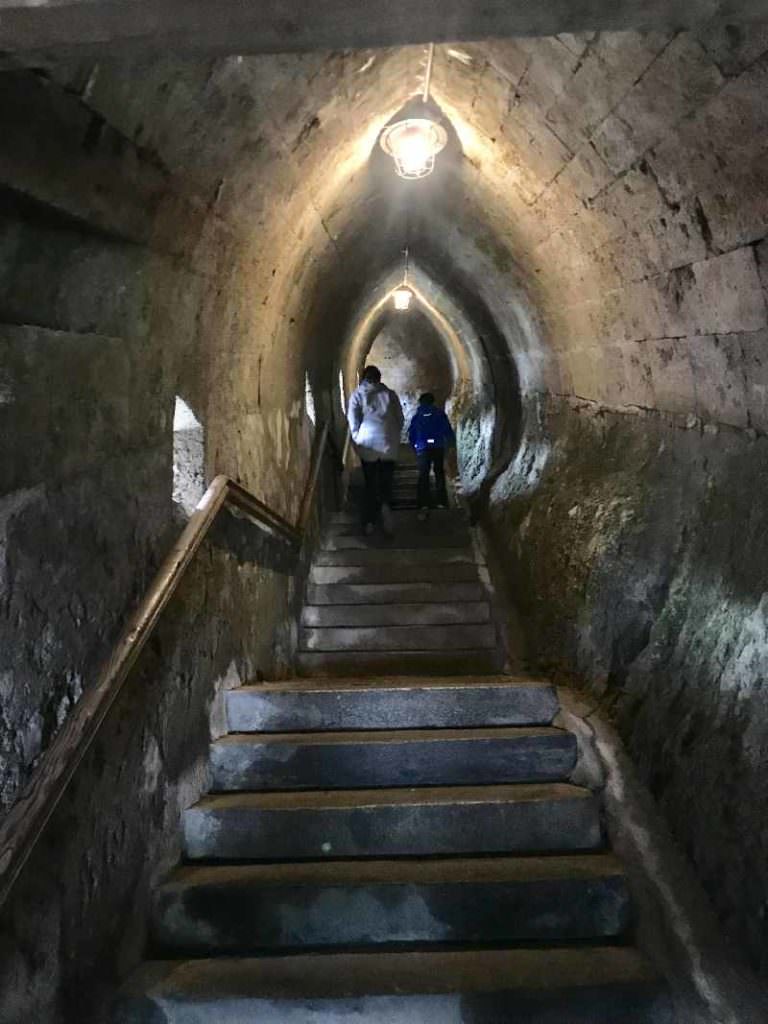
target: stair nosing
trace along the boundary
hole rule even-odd
[[[353,683],[347,678],[336,680],[320,679],[316,680],[306,679],[292,680],[284,682],[271,682],[246,684],[226,691],[227,696],[240,693],[279,693],[304,692],[316,690],[323,692],[355,693],[374,692],[389,689],[409,692],[422,690],[438,690],[442,688],[453,690],[466,689],[519,689],[532,688],[556,691],[555,684],[545,680],[529,680],[513,677],[495,680],[491,676],[487,681],[481,676],[477,676],[477,681],[468,682],[460,677],[426,679],[406,676],[397,676],[389,678],[368,677],[359,683]],[[408,682],[411,678],[419,682]]]
[[[281,743],[310,746],[339,745],[426,743],[502,741],[529,738],[570,738],[569,742],[576,743],[575,736],[567,731],[553,726],[503,726],[460,727],[427,729],[423,728],[388,730],[340,730],[295,732],[230,732],[213,741],[212,746],[219,748],[238,745],[277,745]]]
[[[381,857],[289,861],[236,864],[184,864],[176,868],[157,888],[165,891],[197,885],[225,885],[252,881],[265,887],[283,885],[337,887],[376,885],[456,885],[515,881],[523,883],[547,880],[584,880],[628,877],[621,860],[611,851],[588,851],[565,854],[533,855],[439,856],[427,858]]]
[[[307,790],[259,791],[246,790],[205,794],[185,812],[243,807],[259,810],[276,810],[280,812],[310,810],[342,810],[365,807],[424,805],[479,804],[503,804],[521,802],[539,802],[559,800],[596,800],[596,795],[590,790],[567,781],[531,783],[499,783],[484,785],[364,788],[329,790],[325,789]]]

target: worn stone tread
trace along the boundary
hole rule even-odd
[[[437,585],[428,582],[392,583],[371,583],[308,584],[307,593],[307,603],[314,605],[343,604],[382,604],[408,602],[432,603],[476,601],[487,599],[487,591],[482,582],[478,580],[470,582],[444,583]]]
[[[419,860],[407,859],[372,859],[337,861],[332,860],[228,865],[183,865],[176,868],[161,889],[214,885],[239,885],[250,883],[266,886],[279,885],[364,885],[369,883],[398,885],[439,883],[466,884],[477,882],[515,881],[524,882],[551,879],[625,877],[622,861],[612,852],[566,855],[433,858]]]
[[[362,565],[336,565],[328,566],[313,564],[310,573],[310,582],[317,584],[362,583],[391,583],[400,584],[412,582],[420,582],[429,583],[441,587],[444,583],[473,582],[479,580],[479,566],[474,562],[465,560],[452,563],[434,564],[427,563]]]
[[[490,648],[447,651],[434,650],[422,651],[362,651],[298,652],[297,667],[300,674],[313,677],[359,675],[362,671],[377,674],[383,671],[394,674],[410,675],[417,672],[421,673],[432,672],[436,675],[453,675],[462,676],[473,673],[497,673],[504,665],[504,656],[498,647]]]
[[[185,850],[189,859],[232,860],[316,859],[320,857],[387,857],[582,851],[602,848],[603,840],[598,799],[587,790],[565,783],[522,784],[315,791],[249,792],[208,795],[183,813]]]
[[[489,601],[444,603],[433,602],[363,605],[359,604],[345,605],[305,605],[302,614],[302,626],[317,628],[383,626],[419,626],[484,623],[490,621],[490,606]]]
[[[492,623],[469,624],[457,623],[449,625],[405,625],[358,627],[333,627],[325,628],[301,627],[299,634],[299,650],[308,652],[365,651],[439,651],[493,648],[497,643],[496,626]]]
[[[672,1024],[669,1000],[655,972],[637,951],[620,947],[587,947],[451,951],[412,951],[404,953],[319,953],[280,957],[204,959],[148,963],[136,973],[124,990],[114,1024],[200,1024],[202,1012],[215,1012],[217,1024],[242,1024],[246,1019],[265,1024],[318,1024],[357,1019],[372,1024],[454,1024],[472,1019],[473,1024],[618,1024]]]
[[[471,564],[476,564],[477,560],[474,551],[468,547],[419,547],[413,548],[399,547],[397,537],[392,546],[386,547],[354,548],[341,550],[323,550],[316,553],[313,566],[377,566],[381,565],[404,566],[424,565],[429,566],[441,566]]]
[[[469,521],[467,515],[462,509],[454,508],[431,510],[429,518],[426,522],[428,526],[434,528],[439,525],[443,525],[448,528],[458,525],[466,527]],[[394,523],[397,528],[418,530],[424,526],[417,516],[416,511],[394,511]],[[360,514],[358,510],[337,513],[333,518],[330,525],[331,529],[355,527],[359,528],[360,522]]]
[[[211,777],[214,790],[369,787],[373,786],[469,784],[555,780],[568,778],[576,763],[577,749],[574,735],[552,727],[499,727],[491,728],[383,730],[369,731],[229,734],[211,744]]]
[[[630,922],[630,901],[626,879],[617,858],[609,854],[571,856],[331,861],[253,865],[189,866],[178,869],[156,893],[152,915],[154,940],[168,951],[235,953],[279,948],[346,947],[402,943],[561,941],[622,935]]]
[[[594,795],[586,788],[566,782],[530,783],[477,786],[382,788],[347,790],[323,790],[288,792],[247,792],[227,794],[209,794],[201,798],[193,807],[199,809],[226,810],[240,807],[257,810],[285,810],[292,811],[308,809],[334,810],[343,809],[376,808],[383,806],[407,806],[469,804],[516,804],[557,800],[591,801]]]
[[[358,529],[347,527],[345,532],[337,531],[325,537],[322,543],[322,551],[338,551],[356,549],[372,549],[389,550],[396,546],[399,549],[471,549],[471,538],[467,528],[446,530],[418,531],[399,530],[396,537],[392,540],[379,532],[367,537]]]
[[[395,677],[357,681],[297,681],[246,686],[227,691],[225,695],[229,728],[237,732],[282,732],[325,729],[388,729],[551,724],[560,706],[556,690],[550,683],[506,677],[436,677]]]

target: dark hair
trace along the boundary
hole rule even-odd
[[[379,383],[381,380],[381,373],[377,366],[371,365],[367,365],[363,371],[361,378],[362,381],[367,381],[375,383]]]
[[[434,395],[431,393],[423,393],[419,398],[419,404],[424,405],[434,405],[435,401]]]

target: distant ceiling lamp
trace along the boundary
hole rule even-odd
[[[407,247],[403,252],[404,254],[404,271],[402,284],[393,291],[393,298],[394,306],[397,311],[405,312],[409,310],[413,296],[413,292],[408,283],[408,270],[409,252]]]
[[[404,179],[415,180],[428,176],[434,169],[436,156],[447,145],[448,137],[445,128],[430,117],[409,117],[388,125],[381,134],[380,143],[383,150],[394,160],[397,174]],[[425,108],[428,103],[434,57],[434,44],[430,44],[428,54],[422,98]]]

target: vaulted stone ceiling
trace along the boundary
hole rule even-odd
[[[766,231],[765,161],[759,140],[765,129],[765,32],[714,21],[693,32],[601,33],[438,47],[432,93],[457,133],[460,149],[445,158],[442,176],[408,191],[388,180],[375,144],[379,129],[419,87],[423,48],[195,61],[165,59],[49,65],[46,71],[79,96],[78,106],[105,120],[156,175],[157,215],[151,224],[157,247],[194,253],[208,279],[215,269],[238,283],[226,301],[205,302],[220,337],[236,315],[250,324],[245,336],[271,337],[284,359],[296,358],[294,380],[299,381],[298,339],[325,358],[343,336],[347,312],[382,273],[396,264],[407,236],[417,257],[442,280],[456,279],[493,320],[515,358],[523,391],[552,391],[610,404],[692,414],[742,427],[766,425],[759,340],[766,321],[757,243]],[[227,368],[239,375],[248,352],[226,351]],[[105,227],[126,231],[111,203],[102,214]],[[183,305],[199,324],[200,311],[188,292]]]

